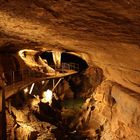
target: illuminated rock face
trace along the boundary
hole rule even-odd
[[[95,64],[103,70],[104,80],[108,80],[111,82],[104,81],[93,93],[95,99],[97,100],[90,125],[92,134],[97,128],[98,130],[102,125],[104,128],[101,133],[101,137],[106,140],[111,139],[111,140],[124,139],[132,139],[136,140],[139,139],[139,115],[139,104],[140,82],[140,26],[140,1],[132,0],[115,1],[115,0],[106,1],[92,0],[63,0],[59,1],[45,0],[16,0],[10,1],[6,0],[2,0],[0,6],[0,52],[14,53],[21,49],[32,49],[39,50],[37,49],[51,50],[55,49],[68,50],[75,52],[80,52],[85,53],[88,57],[87,62],[90,66]],[[99,123],[93,121],[98,119]],[[121,86],[113,86],[118,84]],[[13,44],[15,45],[8,45]]]
[[[57,51],[52,52],[53,56],[53,60],[57,68],[60,68],[61,66],[61,52],[56,50]]]
[[[140,128],[139,124],[140,112],[139,108],[140,104],[140,99],[139,94],[131,91],[121,86],[116,84],[109,81],[104,81],[97,89],[94,96],[95,100],[96,100],[95,105],[95,109],[92,113],[92,116],[89,125],[90,131],[93,132],[98,129],[99,129],[101,138],[101,140],[106,140],[110,139],[113,140],[124,139],[131,140],[136,139],[136,140],[140,139]],[[102,127],[103,129],[100,128]]]

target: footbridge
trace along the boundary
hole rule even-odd
[[[55,72],[51,73],[42,73],[37,71],[33,71],[29,69],[25,69],[18,71],[11,71],[8,73],[4,73],[4,75],[8,75],[10,80],[10,82],[8,83],[4,82],[7,84],[3,87],[4,88],[5,96],[5,100],[12,96],[13,95],[17,93],[21,90],[28,86],[33,85],[31,84],[36,83],[40,81],[45,81],[51,79],[61,78],[78,73],[79,68],[78,64],[72,63],[62,63],[60,68],[54,68],[55,70]],[[0,91],[0,112],[2,109],[2,89]],[[18,73],[19,77],[17,79],[17,75]]]

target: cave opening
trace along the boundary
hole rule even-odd
[[[44,51],[46,52],[42,52],[40,55],[42,59],[46,59],[48,63],[50,66],[54,65],[53,56],[52,57],[52,52],[48,51]]]
[[[78,71],[81,72],[85,70],[87,67],[88,69],[88,65],[86,61],[80,57],[73,54],[71,54],[67,52],[62,52],[61,55],[61,63],[64,63],[73,64],[73,63],[78,65]],[[56,65],[54,63],[53,56],[51,51],[46,52],[48,51],[44,52],[40,54],[41,58],[47,60],[47,63],[51,66]]]
[[[88,65],[86,61],[79,57],[75,55],[68,53],[62,53],[61,56],[61,61],[67,63],[75,63],[79,65],[79,72],[80,72],[84,71],[87,67],[88,69]]]

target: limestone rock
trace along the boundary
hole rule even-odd
[[[139,94],[128,90],[128,89],[123,88],[119,86],[114,86],[112,90],[112,95],[114,98],[117,104],[116,105],[116,111],[117,117],[118,117],[120,122],[122,122],[124,127],[129,128],[132,134],[132,135],[140,137],[139,133],[140,135],[140,98]]]
[[[28,111],[20,110],[18,110],[13,107],[12,108],[11,110],[16,118],[16,121],[19,122],[28,122],[29,120],[28,121],[28,116],[27,115]]]
[[[69,98],[73,98],[74,97],[74,93],[71,88],[69,84],[70,83],[65,80],[63,80],[62,84],[61,82],[58,88],[58,93],[57,93],[60,99],[63,100],[64,100],[65,97],[66,99]]]
[[[74,94],[70,87],[69,83],[66,81],[65,80],[63,85],[65,86],[63,86],[64,90],[64,95],[65,93],[64,98],[73,98],[74,96]]]
[[[103,78],[103,74],[101,69],[97,67],[91,67],[87,68],[83,76],[79,78],[81,78],[81,84],[82,90],[81,89],[82,94],[81,92],[81,97],[90,97],[90,96],[97,87],[101,83]]]
[[[17,140],[30,140],[38,138],[37,137],[37,132],[30,126],[29,126],[24,123],[23,125],[23,123],[19,123],[19,126],[16,130],[16,136]]]
[[[139,94],[132,91],[114,83],[112,83],[108,81],[103,81],[101,85],[98,87],[94,96],[96,100],[95,105],[95,109],[92,114],[91,119],[89,124],[93,123],[96,124],[96,128],[95,126],[90,127],[90,125],[88,126],[92,129],[94,129],[92,128],[99,129],[102,125],[104,129],[101,132],[101,139],[104,140],[108,140],[108,139],[112,140],[125,139],[129,140],[134,139],[139,139],[140,137],[139,119],[140,109],[139,111],[140,101],[139,103],[140,98]]]

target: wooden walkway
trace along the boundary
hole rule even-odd
[[[29,77],[28,79],[24,79],[21,81],[14,83],[11,85],[6,86],[5,89],[5,99],[7,99],[18,92],[19,91],[32,84],[32,83],[36,83],[37,82],[51,79],[64,77],[67,76],[72,75],[77,73],[77,71],[71,70],[65,70],[65,72],[63,73],[57,73],[57,72],[53,74],[47,75],[43,77],[37,77],[39,78],[35,77]],[[0,91],[0,111],[1,113],[2,105],[2,91]]]

